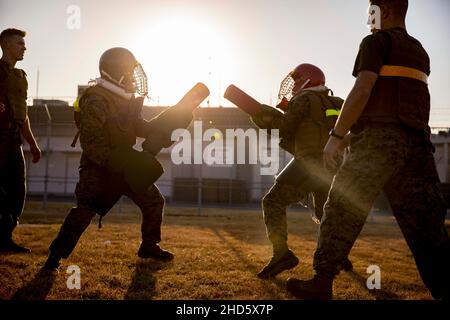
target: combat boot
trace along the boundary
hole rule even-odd
[[[44,265],[42,268],[42,270],[47,271],[53,271],[58,269],[60,265],[60,258],[56,256],[50,254]]]
[[[0,252],[20,253],[30,253],[31,251],[29,248],[19,245],[16,243],[11,239],[7,239],[0,242]]]
[[[296,297],[305,300],[328,300],[332,299],[332,295],[333,277],[326,276],[324,275],[316,274],[313,279],[304,281],[293,278],[289,278],[287,281],[287,290]]]
[[[150,245],[141,243],[140,247],[138,251],[138,257],[146,259],[151,258],[162,261],[168,261],[173,260],[174,256],[171,252],[161,249],[158,244],[152,244]]]
[[[288,250],[281,253],[275,253],[269,263],[259,272],[257,276],[264,279],[274,277],[280,273],[286,270],[293,268],[299,264],[299,260],[292,251],[288,249]]]

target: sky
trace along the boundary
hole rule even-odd
[[[98,59],[106,49],[118,46],[129,48],[141,63],[149,77],[150,105],[173,105],[197,82],[202,81],[210,88],[211,96],[204,106],[232,106],[222,96],[228,84],[235,84],[262,103],[275,105],[280,83],[287,73],[301,63],[314,63],[325,72],[328,86],[339,96],[346,98],[354,82],[351,73],[360,42],[369,32],[366,22],[368,2],[364,0],[244,0],[129,0],[125,1],[113,0],[34,0],[0,0],[0,29],[14,27],[27,30],[25,59],[16,65],[27,72],[29,83],[29,97],[75,99],[78,86],[98,77]],[[421,41],[430,56],[432,72],[429,82],[432,99],[431,126],[450,126],[450,40],[449,33],[450,0],[410,0],[407,26],[409,33]]]

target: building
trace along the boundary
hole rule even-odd
[[[261,164],[248,164],[251,149],[246,139],[246,164],[231,165],[227,164],[182,164],[178,165],[173,162],[171,157],[173,148],[165,149],[157,156],[166,171],[156,184],[169,202],[175,202],[232,204],[253,203],[260,202],[262,197],[275,181],[273,175],[261,175]],[[32,165],[28,145],[24,144],[27,167],[28,193],[32,196],[41,196],[46,193],[49,197],[60,197],[73,198],[74,191],[78,178],[78,168],[81,149],[78,141],[75,147],[70,147],[77,131],[73,118],[73,108],[63,102],[39,100],[40,103],[29,107],[29,116],[33,130],[43,153],[43,159],[37,164]],[[237,108],[198,108],[194,114],[194,119],[202,123],[202,134],[209,129],[216,129],[223,134],[212,134],[216,138],[226,138],[226,129],[256,129],[246,114]],[[449,131],[443,131],[432,135],[432,141],[436,149],[435,159],[442,184],[442,189],[450,200],[449,168],[449,151],[450,135]],[[165,107],[144,107],[142,116],[146,119],[151,119],[165,109]],[[286,152],[280,149],[276,166],[281,170],[292,157]],[[381,196],[377,201],[377,206],[381,208],[389,208],[385,198]],[[200,144],[203,150],[212,142],[201,140]],[[189,129],[191,137],[195,136],[195,129],[192,125]],[[229,151],[224,143],[223,153],[224,157]],[[139,149],[143,139],[140,139],[135,147]],[[234,154],[237,155],[237,143],[234,143]],[[269,146],[268,152],[272,151]]]
[[[171,158],[172,147],[159,153],[158,158],[166,171],[156,184],[168,201],[189,202],[196,202],[200,200],[204,203],[245,203],[259,201],[272,184],[274,179],[273,175],[260,175],[261,164],[240,164],[236,165],[226,164],[182,164],[178,165],[174,164]],[[32,164],[28,144],[24,144],[27,167],[28,193],[32,196],[39,196],[45,193],[51,197],[73,197],[74,190],[78,179],[78,168],[81,151],[79,141],[74,148],[71,144],[77,131],[73,118],[73,108],[66,104],[53,102],[48,104],[37,104],[29,107],[29,115],[32,128],[43,153],[41,161],[37,164]],[[222,137],[216,133],[213,139],[226,138],[226,129],[241,129],[245,131],[249,129],[256,129],[246,114],[236,108],[198,108],[194,114],[194,121],[201,121],[203,133],[210,129],[214,129],[222,133]],[[144,107],[142,116],[146,119],[151,119],[165,109],[165,107]],[[292,157],[281,149],[279,155],[275,157],[277,161],[276,165],[281,169]],[[248,160],[250,156],[250,142],[246,139],[246,151],[245,156]],[[200,141],[203,151],[212,142]],[[189,133],[194,137],[195,126],[190,126]],[[234,142],[234,154],[238,155],[237,142]],[[143,139],[139,139],[136,148],[139,149]],[[223,157],[227,153],[224,140]]]
[[[436,149],[435,154],[435,159],[440,179],[442,183],[449,183],[450,174],[449,159],[450,131],[440,131],[439,133],[432,136],[432,142]]]

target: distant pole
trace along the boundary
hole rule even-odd
[[[40,98],[39,97],[39,81],[40,75],[39,68],[38,66],[37,73],[36,88],[36,99]]]
[[[47,209],[47,205],[48,195],[47,197],[48,189],[48,176],[49,166],[50,146],[51,128],[52,119],[47,104],[43,104],[47,115],[47,128],[46,133],[47,137],[46,152],[46,157],[45,155],[46,160],[45,169],[44,186],[43,205],[43,209],[46,210]]]
[[[228,195],[229,199],[229,206],[231,206],[233,202],[232,203],[233,187],[234,170],[234,166],[232,164],[229,173],[230,173],[229,178]]]
[[[222,91],[221,87],[222,83],[221,82],[221,73],[219,73],[218,86],[218,87],[219,105],[218,107],[222,107],[222,98],[221,89]]]
[[[210,88],[212,88],[212,57],[210,56],[208,57],[209,63],[208,79]],[[207,104],[208,108],[211,106],[210,103],[211,95],[209,95],[207,100]]]
[[[200,164],[199,182],[198,183],[198,215],[201,215],[202,213],[202,183],[203,185],[202,176],[202,172],[203,164]]]

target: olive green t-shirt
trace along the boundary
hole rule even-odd
[[[377,32],[366,37],[362,40],[356,60],[354,65],[353,74],[354,78],[358,76],[359,72],[364,71],[371,71],[378,74],[382,66],[388,63],[389,53],[391,48],[390,39],[389,35],[383,32]]]

